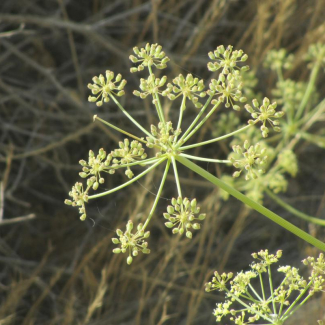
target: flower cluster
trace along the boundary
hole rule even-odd
[[[94,153],[91,149],[89,153],[88,163],[84,160],[80,160],[79,163],[83,168],[82,167],[82,172],[79,173],[80,177],[85,178],[86,178],[92,175],[94,176],[96,180],[92,186],[94,190],[98,190],[97,189],[99,185],[104,183],[104,178],[100,176],[102,175],[100,173],[107,170],[105,170],[110,164],[112,157],[111,155],[106,155],[106,152],[102,147],[99,151],[98,155],[95,157]]]
[[[88,100],[91,102],[96,102],[96,106],[102,106],[103,102],[109,102],[111,96],[115,95],[120,97],[124,95],[124,88],[127,82],[124,78],[123,81],[120,73],[115,77],[115,81],[113,81],[114,77],[114,72],[107,70],[106,73],[106,79],[101,73],[98,78],[96,75],[93,79],[94,84],[88,84],[88,87],[91,91],[93,95],[99,95],[97,96],[89,96]]]
[[[193,78],[193,74],[189,74],[185,77],[181,74],[173,80],[173,86],[170,82],[167,86],[167,89],[163,93],[163,95],[168,97],[170,100],[174,100],[182,95],[192,101],[196,108],[201,108],[202,104],[198,101],[199,97],[205,97],[207,93],[203,91],[205,87],[203,79],[199,80],[198,78]],[[185,106],[183,109],[187,108]]]
[[[246,71],[250,68],[248,66],[244,66],[240,68],[237,65],[237,63],[246,61],[248,57],[242,50],[237,50],[233,51],[233,46],[230,45],[226,48],[222,45],[218,46],[214,52],[208,52],[208,57],[215,62],[208,62],[208,69],[211,71],[216,71],[222,69],[221,73],[225,75],[238,72],[238,70],[242,71]]]
[[[129,164],[137,160],[141,160],[146,159],[147,155],[140,142],[136,140],[132,140],[131,145],[128,139],[124,139],[124,142],[120,141],[119,144],[119,149],[114,149],[116,150],[112,151],[110,155],[112,160],[112,167],[116,167],[120,165],[124,165]],[[132,178],[134,175],[129,166],[127,166],[125,173],[128,178]]]
[[[271,125],[274,131],[278,132],[282,131],[278,125],[281,123],[277,119],[281,118],[285,112],[281,111],[276,112],[275,109],[277,106],[276,102],[270,104],[270,100],[266,97],[263,99],[263,103],[260,107],[257,100],[255,99],[252,101],[253,107],[248,104],[245,105],[246,110],[250,113],[253,119],[248,121],[249,124],[255,124],[260,121],[262,124],[261,128],[263,138],[268,137],[269,129],[266,125],[266,121]]]
[[[240,76],[235,74],[229,73],[228,75],[220,74],[218,80],[213,79],[209,85],[209,90],[206,92],[211,96],[216,95],[221,102],[226,102],[225,106],[228,107],[232,106],[233,110],[240,110],[240,106],[233,103],[236,102],[246,102],[246,97],[242,96],[242,90],[243,85],[240,81]]]
[[[112,242],[115,244],[120,245],[120,248],[113,249],[113,253],[117,253],[116,254],[128,252],[127,263],[129,266],[132,262],[134,257],[138,255],[139,251],[145,254],[149,254],[151,250],[147,248],[149,244],[145,240],[150,236],[150,232],[148,231],[145,232],[143,229],[143,224],[138,224],[136,233],[132,234],[133,224],[131,220],[129,220],[126,227],[126,230],[123,234],[123,231],[119,229],[116,231],[118,238],[112,238]]]
[[[320,64],[324,65],[325,63],[325,45],[322,43],[319,42],[315,44],[311,44],[305,57],[306,60],[313,62],[317,62]]]
[[[259,261],[252,264],[249,271],[239,273],[233,278],[233,273],[227,273],[220,274],[215,272],[211,282],[206,284],[206,291],[216,290],[225,292],[226,298],[223,303],[218,303],[213,313],[219,323],[225,316],[230,315],[230,320],[235,324],[247,325],[255,322],[260,319],[262,324],[267,324],[278,325],[282,324],[316,292],[324,291],[325,263],[324,255],[322,252],[317,259],[309,257],[302,262],[312,267],[311,275],[306,281],[300,274],[297,268],[289,266],[282,266],[278,268],[278,273],[283,273],[284,277],[279,286],[275,288],[273,283],[271,266],[279,261],[282,255],[281,249],[274,254],[269,254],[268,250],[261,250],[260,252],[252,254],[253,258]],[[266,287],[271,289],[270,296],[266,297]],[[259,283],[261,288],[258,291],[254,286],[255,283]],[[236,301],[243,306],[239,308],[233,304]],[[265,281],[269,282],[265,285]],[[253,280],[256,278],[260,280]],[[298,293],[293,295],[294,292]]]
[[[267,160],[266,149],[261,147],[261,146],[258,142],[255,146],[251,145],[246,139],[243,146],[237,145],[233,146],[234,154],[229,155],[229,159],[236,168],[240,169],[240,171],[236,171],[233,175],[235,177],[239,177],[242,171],[244,170],[246,174],[245,178],[246,180],[255,179],[259,176],[258,175],[263,173],[266,171],[262,168],[266,163]]]
[[[65,204],[70,205],[75,207],[78,206],[79,208],[79,213],[81,214],[80,218],[83,222],[86,218],[85,202],[88,202],[88,192],[89,188],[93,185],[94,181],[95,181],[94,178],[91,178],[87,180],[87,186],[88,184],[86,191],[84,191],[82,183],[78,182],[73,186],[71,191],[69,192],[69,196],[73,199],[72,201],[67,199],[65,200]]]
[[[288,55],[286,50],[282,48],[283,49],[275,50],[270,50],[267,54],[266,58],[264,62],[264,66],[270,68],[271,70],[278,71],[278,69],[283,69],[281,68],[288,70],[292,68],[294,59],[294,55],[290,54]]]
[[[132,55],[128,58],[134,63],[140,63],[137,68],[134,67],[130,69],[131,73],[137,72],[138,71],[142,71],[145,67],[149,67],[149,68],[154,65],[154,66],[159,69],[163,69],[167,67],[166,63],[170,60],[162,50],[162,46],[161,46],[157,44],[146,44],[145,48],[138,49],[140,48],[134,46],[133,50],[136,56],[136,57]]]
[[[204,220],[207,214],[199,214],[200,209],[197,205],[196,199],[191,200],[191,201],[187,198],[182,199],[181,197],[171,199],[172,205],[167,206],[167,213],[164,213],[164,218],[169,221],[164,224],[169,228],[173,228],[172,233],[175,234],[182,234],[186,231],[186,237],[192,238],[192,234],[191,229],[196,229],[194,230],[200,229],[200,224],[195,222],[194,224],[193,221],[198,220]],[[199,213],[198,217],[194,216]]]
[[[168,122],[164,124],[161,122],[158,123],[158,127],[151,125],[151,133],[153,136],[153,138],[149,137],[146,138],[147,142],[147,146],[152,149],[155,145],[161,148],[171,147],[176,137],[181,133],[181,129],[174,130],[172,126],[172,122],[168,121],[170,122]],[[157,156],[161,155],[161,151],[157,155]]]
[[[163,86],[166,82],[168,77],[164,76],[161,78],[157,78],[152,74],[146,79],[141,78],[140,81],[140,88],[142,92],[135,90],[133,93],[134,95],[139,97],[142,99],[146,98],[148,95],[153,94],[160,93],[159,88]]]

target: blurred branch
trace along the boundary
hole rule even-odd
[[[82,34],[86,36],[99,44],[116,55],[123,58],[128,61],[128,57],[127,53],[124,49],[120,49],[120,45],[117,44],[115,40],[106,35],[105,38],[101,35],[94,29],[92,25],[86,24],[77,23],[69,21],[63,21],[59,19],[49,18],[43,18],[35,16],[26,15],[22,15],[0,14],[0,21],[4,22],[17,23],[26,23],[33,24],[47,28],[54,28],[54,27],[67,29],[67,28],[77,33]]]

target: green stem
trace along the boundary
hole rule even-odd
[[[138,160],[134,162],[126,164],[116,165],[117,166],[112,166],[104,167],[106,168],[102,171],[106,172],[106,170],[114,169],[118,169],[121,168],[134,166],[138,165],[143,166],[145,165],[154,163],[162,158],[163,157],[155,158],[157,157],[153,157],[148,159],[142,160]]]
[[[305,108],[311,95],[313,88],[315,84],[320,67],[321,62],[317,61],[313,67],[308,84],[306,91],[302,100],[297,111],[296,116],[295,115],[296,120],[299,120],[302,115]]]
[[[169,170],[170,165],[170,161],[168,158],[167,162],[163,176],[157,193],[152,207],[150,211],[149,215],[142,229],[145,230],[145,229],[149,223],[153,215],[157,205],[162,192],[167,175]]]
[[[250,284],[249,283],[249,287],[255,295],[260,301],[264,301],[263,300],[258,294],[255,290],[253,286]]]
[[[216,163],[229,163],[232,161],[228,160],[222,160],[214,159],[199,157],[191,155],[189,155],[181,153],[180,155],[179,153],[180,156],[194,160],[209,162]]]
[[[311,295],[308,295],[295,309],[290,312],[291,313],[287,315],[283,320],[287,319],[289,317],[293,314],[300,308],[302,307],[309,298],[311,298]]]
[[[277,315],[277,311],[275,302],[274,298],[273,285],[271,271],[270,265],[268,265],[268,271],[269,283],[272,300],[273,309],[273,313],[276,315]]]
[[[300,294],[291,305],[285,312],[282,316],[284,321],[286,319],[293,313],[290,313],[290,312],[293,308],[299,301],[301,298],[307,291],[311,285],[312,283],[312,281],[311,280],[308,284]]]
[[[265,293],[263,279],[261,273],[259,273],[259,276],[261,288],[263,297],[264,302],[265,300]]]
[[[182,197],[182,195],[180,183],[178,174],[177,167],[176,163],[175,158],[174,156],[171,156],[171,158],[173,166],[175,178],[176,183],[179,197],[183,198]],[[182,204],[181,207],[183,206]]]
[[[107,125],[112,128],[124,134],[137,140],[138,141],[146,144],[148,142],[130,133],[121,129],[106,121],[100,118],[96,115],[94,115],[94,120],[96,119],[102,122],[102,123]]]
[[[180,109],[179,117],[177,126],[177,130],[181,128],[182,119],[183,117],[183,113],[186,107],[185,105],[186,101],[186,97],[184,94],[183,97]],[[175,136],[174,143],[174,145],[177,141],[177,136]]]
[[[160,121],[161,122],[165,125],[166,124],[162,108],[159,97],[158,93],[154,93],[153,96],[154,100],[154,104],[156,108],[157,113]],[[150,65],[148,66],[149,74],[152,75],[153,75],[153,73]]]
[[[168,159],[165,157],[163,158],[158,160],[155,164],[151,166],[147,169],[135,177],[130,180],[131,181],[126,182],[123,184],[108,191],[101,193],[89,196],[88,199],[89,200],[104,196],[108,195],[121,189],[131,184],[139,179],[145,175],[150,171],[156,167],[165,160]]]
[[[265,188],[265,191],[270,198],[271,198],[278,204],[284,208],[288,211],[300,218],[309,222],[323,226],[325,226],[325,220],[310,216],[296,209],[284,201],[270,190],[267,188]]]
[[[210,111],[194,128],[182,141],[182,142],[179,141],[180,144],[183,144],[189,140],[201,127],[213,113],[218,107],[219,106],[221,102],[219,101],[214,105]]]
[[[182,150],[185,150],[190,149],[196,147],[197,147],[215,142],[225,139],[241,132],[252,126],[250,124],[248,125],[228,134],[209,140],[203,142],[197,143],[191,145],[185,146],[183,148],[183,146],[178,149]]]
[[[134,119],[133,118],[123,107],[116,99],[112,94],[108,94],[110,95],[110,97],[121,110],[138,128],[151,138],[155,139],[154,138],[150,132],[149,132],[143,127]]]
[[[184,133],[178,143],[181,144],[184,138],[186,137],[196,124],[197,122],[200,118],[210,103],[212,99],[213,95],[207,99],[207,100],[204,106],[203,106],[198,114],[186,131]]]
[[[202,168],[187,159],[183,157],[177,156],[176,158],[178,162],[179,162],[190,169],[209,181],[210,182],[224,190],[236,198],[273,221],[302,239],[316,247],[325,252],[325,244],[319,240],[300,229],[271,211],[260,204],[254,201],[230,186],[225,183]]]
[[[284,80],[282,71],[280,67],[278,67],[276,71],[278,76],[279,81],[282,82]]]

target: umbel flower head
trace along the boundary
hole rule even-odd
[[[139,251],[145,254],[149,254],[150,250],[147,248],[148,244],[145,240],[150,236],[150,232],[148,231],[145,232],[143,229],[143,224],[139,224],[137,227],[137,231],[132,235],[133,225],[133,221],[129,220],[126,227],[126,230],[123,234],[123,231],[119,229],[116,231],[118,238],[112,238],[112,242],[117,245],[120,245],[120,248],[115,248],[112,252],[116,254],[128,252],[127,263],[129,266],[132,262],[134,257],[138,255]]]
[[[279,126],[280,123],[278,119],[284,115],[283,111],[276,112],[275,108],[277,107],[276,101],[270,105],[270,100],[266,96],[263,100],[263,105],[262,103],[261,107],[256,99],[253,100],[253,107],[248,104],[245,105],[246,110],[250,113],[253,119],[248,121],[249,124],[255,124],[262,121],[261,131],[264,138],[268,136],[269,129],[266,125],[267,121],[274,131],[278,132],[282,131]]]
[[[270,50],[267,54],[266,58],[264,62],[264,66],[270,68],[271,70],[278,71],[278,69],[285,69],[287,70],[292,69],[294,58],[294,54],[289,54],[288,56],[286,49],[281,48],[283,49],[275,50]]]
[[[225,292],[225,301],[217,304],[216,308],[213,312],[217,322],[221,322],[224,317],[228,316],[232,324],[239,324],[243,325],[252,324],[256,324],[256,320],[260,320],[258,324],[280,325],[285,324],[287,319],[297,310],[315,293],[324,290],[325,264],[324,255],[321,253],[317,259],[310,257],[302,261],[306,265],[311,266],[312,270],[311,274],[306,281],[300,274],[298,268],[287,265],[278,267],[279,275],[283,274],[283,280],[279,282],[278,288],[272,278],[272,273],[273,265],[278,262],[282,255],[282,251],[278,250],[275,254],[271,254],[266,250],[261,250],[260,252],[252,254],[253,258],[260,261],[251,264],[251,269],[245,272],[241,271],[234,278],[232,273],[227,273],[220,274],[216,271],[212,280],[206,284],[206,291],[217,290],[221,292]],[[266,287],[271,290],[268,297]],[[234,302],[240,303],[235,306]]]
[[[169,221],[164,224],[169,228],[173,228],[172,233],[175,234],[181,234],[186,233],[186,237],[192,238],[192,234],[191,229],[200,229],[200,224],[192,221],[204,220],[207,214],[199,214],[200,209],[197,205],[196,198],[191,201],[187,198],[182,199],[181,197],[171,199],[172,205],[167,207],[167,213],[164,213],[164,218]],[[195,216],[199,213],[198,217]]]
[[[96,102],[96,106],[102,106],[103,102],[109,102],[110,98],[110,95],[123,96],[125,92],[123,90],[127,82],[124,78],[123,81],[120,73],[115,77],[115,81],[113,81],[114,77],[114,72],[107,70],[106,73],[106,78],[101,74],[97,77],[93,77],[94,84],[88,84],[88,88],[91,90],[92,94],[98,96],[89,96],[88,100],[91,102]]]
[[[96,120],[129,137],[119,142],[119,148],[107,152],[101,148],[96,156],[90,149],[88,160],[81,160],[82,169],[80,176],[86,179],[87,187],[79,182],[75,184],[69,194],[72,200],[65,200],[66,204],[78,207],[83,221],[86,217],[85,204],[94,199],[108,195],[132,184],[140,179],[160,165],[166,165],[151,209],[146,220],[139,224],[136,232],[132,233],[133,224],[129,221],[126,232],[117,231],[118,237],[112,241],[121,246],[113,251],[119,253],[129,252],[128,263],[132,263],[132,257],[136,256],[138,252],[149,253],[145,239],[150,235],[146,228],[154,215],[160,198],[163,193],[164,186],[170,168],[173,168],[177,192],[177,199],[173,198],[164,216],[167,220],[166,226],[173,229],[173,234],[185,234],[188,238],[192,238],[192,231],[200,228],[199,220],[205,220],[205,214],[201,213],[195,199],[191,200],[182,195],[182,187],[177,168],[181,164],[202,175],[201,168],[189,160],[196,160],[214,163],[229,163],[229,160],[212,159],[185,154],[186,150],[222,140],[242,131],[254,128],[255,121],[236,131],[202,142],[193,142],[193,137],[216,110],[220,109],[224,102],[226,107],[232,106],[236,111],[240,108],[239,104],[247,100],[242,94],[241,72],[247,71],[247,67],[238,67],[237,63],[246,61],[247,57],[241,50],[233,51],[231,45],[226,49],[220,46],[209,57],[214,61],[208,65],[213,71],[221,69],[219,77],[211,82],[209,91],[204,92],[204,80],[200,80],[189,73],[186,77],[179,75],[173,79],[173,83],[168,84],[166,76],[159,78],[154,74],[154,69],[164,69],[169,60],[159,44],[148,44],[143,48],[133,48],[135,55],[130,56],[131,61],[138,66],[131,69],[131,73],[148,68],[148,77],[140,79],[140,90],[133,93],[141,99],[151,97],[159,122],[148,130],[129,113],[119,101],[117,97],[123,95],[126,82],[119,73],[115,78],[114,73],[108,70],[105,77],[101,75],[92,79],[94,83],[88,85],[93,95],[89,97],[89,102],[95,102],[99,106],[111,100],[121,111],[142,133],[140,137],[109,122],[102,119],[95,115]],[[258,145],[252,145],[245,143],[244,148],[238,147],[234,149],[239,156],[233,158],[233,163],[235,167],[240,169],[238,175],[244,170],[247,178],[256,178],[258,173],[263,171],[262,166],[266,159],[264,150]],[[104,174],[114,174],[117,169],[124,169],[128,179],[114,188],[90,195],[91,191],[102,190],[100,184],[104,183]],[[161,100],[173,100],[179,96],[183,98],[178,113],[177,121],[168,120],[168,112]],[[264,123],[279,117],[265,101],[265,113],[262,107],[251,113],[253,118]],[[193,121],[184,123],[183,114],[189,101],[200,109]],[[144,145],[152,150],[151,156],[147,155],[144,149]],[[236,196],[236,190],[224,190]],[[214,175],[209,175],[211,182],[215,182]],[[206,96],[205,104],[198,102]],[[160,89],[167,83],[167,90]],[[224,188],[225,184],[221,181],[220,187]],[[191,145],[185,145],[190,140]],[[145,170],[138,172],[141,168]]]
[[[229,45],[226,49],[223,45],[217,47],[215,51],[208,53],[210,59],[215,62],[208,62],[208,69],[211,71],[216,71],[222,69],[221,73],[225,75],[230,74],[228,73],[238,74],[238,70],[242,71],[246,71],[250,68],[248,66],[238,67],[238,62],[245,62],[248,57],[242,50],[237,50],[233,51],[233,46]]]
[[[206,96],[206,92],[203,91],[205,87],[203,79],[199,80],[198,78],[194,78],[192,74],[187,74],[186,78],[181,74],[173,80],[173,84],[169,83],[166,90],[161,94],[168,97],[169,99],[174,100],[183,94],[183,98],[187,98],[194,104],[196,108],[201,108],[202,104],[198,101],[200,96],[202,98]],[[184,109],[187,107],[185,105]]]
[[[170,60],[162,50],[162,46],[157,44],[151,44],[151,46],[148,42],[144,48],[139,49],[138,47],[134,47],[133,50],[136,56],[131,55],[129,58],[134,63],[139,63],[138,67],[136,68],[131,68],[130,70],[133,74],[133,72],[142,71],[145,67],[149,67],[154,66],[158,69],[163,69],[167,67],[166,63]]]
[[[235,177],[239,177],[242,171],[244,170],[246,174],[245,178],[246,180],[255,179],[259,176],[258,175],[263,173],[266,171],[262,168],[266,163],[268,157],[266,155],[266,149],[261,147],[261,146],[258,142],[255,146],[251,145],[246,139],[243,146],[237,145],[233,146],[234,154],[231,154],[229,158],[232,163],[236,168],[240,169],[240,171],[236,171],[233,175]]]
[[[213,78],[209,86],[210,89],[206,92],[211,96],[217,96],[219,101],[226,102],[225,106],[228,107],[232,106],[233,110],[240,110],[240,106],[234,103],[237,102],[245,102],[247,97],[242,96],[242,90],[243,85],[240,80],[241,79],[240,75],[230,73],[226,75],[220,73],[218,80],[214,79]]]

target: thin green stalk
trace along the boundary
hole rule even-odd
[[[210,103],[213,97],[213,95],[211,95],[207,100],[205,104],[201,109],[199,113],[198,113],[196,117],[188,128],[184,133],[181,138],[178,142],[178,143],[182,143],[182,141],[188,134],[193,128],[196,124]]]
[[[109,94],[110,97],[121,110],[135,125],[147,135],[151,138],[154,138],[150,132],[149,132],[143,127],[134,119],[133,118],[123,107],[116,99],[112,94]]]
[[[263,300],[256,291],[253,286],[249,283],[249,287],[255,295],[260,301],[264,301]]]
[[[185,146],[180,147],[179,149],[181,150],[185,150],[190,149],[196,147],[197,147],[215,142],[225,139],[241,132],[252,126],[250,124],[248,125],[228,134],[209,140],[203,142],[197,143],[191,145]]]
[[[181,153],[180,155],[179,153],[180,156],[194,160],[209,162],[216,163],[229,163],[232,161],[228,160],[222,160],[214,159],[199,157],[191,155],[189,155]]]
[[[159,119],[164,125],[166,124],[162,108],[159,97],[158,93],[154,93],[153,95],[154,99],[156,102],[154,104],[156,108]],[[150,64],[148,67],[149,73],[151,75],[153,74],[152,71]]]
[[[267,188],[265,188],[265,191],[270,198],[271,198],[278,204],[296,216],[300,218],[309,222],[323,226],[325,226],[325,220],[310,216],[296,209],[284,201],[270,190]]]
[[[121,168],[134,166],[138,165],[143,166],[148,164],[152,164],[161,159],[163,157],[156,158],[158,157],[154,157],[143,160],[138,160],[134,162],[126,164],[117,165],[115,166],[109,166],[104,168],[109,169],[117,169]],[[102,171],[106,172],[105,170]]]
[[[182,195],[180,183],[178,174],[176,162],[174,156],[171,156],[171,158],[173,166],[175,178],[176,183],[179,197],[183,198],[182,197]]]
[[[284,80],[282,71],[280,67],[278,67],[276,71],[278,76],[279,81],[282,82]]]
[[[219,101],[215,104],[207,115],[201,120],[199,124],[197,124],[191,132],[185,137],[181,143],[182,144],[183,144],[189,140],[201,127],[213,113],[218,107],[219,106],[221,102]]]
[[[177,127],[177,129],[180,129],[181,127],[182,119],[183,117],[183,113],[186,107],[185,105],[186,101],[186,97],[187,96],[183,95],[182,104],[181,102],[179,117]],[[174,143],[174,145],[177,141],[177,136],[175,136]]]
[[[189,160],[183,157],[177,156],[176,158],[179,162],[198,174],[212,183],[217,186],[224,190],[236,198],[273,221],[302,239],[316,247],[325,252],[325,244],[319,240],[300,229],[263,206],[249,198],[232,187],[228,185],[219,179],[200,167],[195,164]]]
[[[265,293],[263,279],[261,273],[259,273],[259,276],[261,287],[263,298],[264,302],[265,300]]]
[[[297,111],[296,116],[295,115],[296,120],[299,120],[302,115],[305,108],[309,100],[314,86],[316,82],[317,77],[321,64],[320,60],[319,62],[318,60],[313,67],[307,87],[306,91],[302,100]]]
[[[277,311],[275,302],[274,298],[273,285],[271,271],[270,265],[268,265],[268,271],[269,283],[272,300],[273,309],[273,313],[276,315],[277,315]]]
[[[290,312],[293,308],[299,301],[301,298],[307,291],[311,285],[312,283],[312,281],[311,280],[308,284],[295,300],[291,305],[285,312],[282,316],[284,321],[286,319],[293,313],[290,313]]]
[[[152,207],[150,211],[149,215],[142,229],[145,230],[145,229],[149,223],[153,215],[157,205],[162,192],[167,175],[169,170],[170,165],[170,161],[168,158],[167,162],[163,176],[157,193]]]
[[[293,314],[300,308],[304,305],[307,300],[311,298],[311,295],[308,295],[295,309],[291,311],[291,313],[286,316],[283,320],[287,319],[289,317]]]
[[[94,120],[96,119],[100,121],[104,124],[105,124],[114,129],[124,134],[137,140],[138,141],[146,144],[147,142],[147,141],[136,136],[115,126],[112,124],[100,118],[96,115],[94,116]]]
[[[163,158],[158,160],[155,164],[151,166],[147,169],[135,177],[130,180],[131,181],[126,182],[119,186],[105,192],[89,196],[88,199],[89,200],[104,196],[108,195],[121,189],[131,184],[139,179],[145,175],[150,171],[156,167],[165,160],[168,159],[165,157]]]

